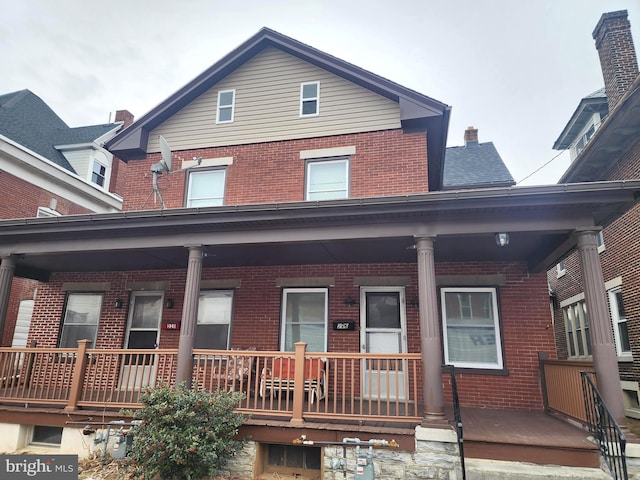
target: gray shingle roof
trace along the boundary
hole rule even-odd
[[[445,157],[443,187],[446,189],[480,187],[509,186],[514,185],[515,181],[500,156],[492,142],[468,142],[466,146],[447,147]]]
[[[27,89],[0,95],[0,134],[72,172],[77,174],[61,152],[55,149],[55,145],[75,144],[91,142],[116,127],[116,123],[74,128],[70,128],[42,99]]]

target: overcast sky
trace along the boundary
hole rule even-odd
[[[627,8],[636,45],[640,44],[640,2],[636,0],[305,0],[107,0],[0,0],[0,94],[27,88],[43,99],[70,126],[106,123],[117,109],[127,109],[139,118],[264,26],[266,26],[452,106],[448,146],[463,145],[463,132],[470,124],[478,128],[480,142],[493,141],[517,182],[523,179],[558,155],[551,147],[582,97],[604,86],[592,32],[602,13]],[[567,152],[521,184],[555,183],[569,163]]]

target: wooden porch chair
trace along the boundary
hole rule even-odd
[[[254,355],[236,355],[232,354],[227,356],[225,364],[220,364],[215,366],[212,373],[215,380],[221,385],[229,385],[229,391],[234,391],[237,386],[244,382],[244,386],[248,386],[248,382],[249,376],[253,369]],[[252,351],[256,351],[255,347],[246,349]]]
[[[295,360],[288,358],[277,358],[273,360],[272,368],[264,367],[261,373],[260,388],[260,396],[263,397],[270,390],[277,392],[285,391],[290,392],[294,390],[295,376]],[[320,400],[324,399],[326,395],[326,378],[324,366],[324,362],[320,359],[305,359],[304,391],[308,393],[310,403],[313,404],[316,398]]]

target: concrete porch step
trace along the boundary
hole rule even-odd
[[[472,458],[466,460],[466,476],[467,480],[541,480],[545,479],[554,480],[611,480],[611,476],[599,468],[573,467],[553,465],[541,465],[518,462],[509,462],[492,460],[476,459]]]

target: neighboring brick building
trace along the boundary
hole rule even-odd
[[[333,404],[290,407],[286,399],[267,399],[265,383],[243,383],[253,415],[251,436],[263,451],[253,473],[262,474],[275,445],[273,425],[259,415],[278,415],[298,425],[305,419],[338,436],[338,428],[322,423],[327,417],[350,425],[380,419],[441,427],[451,392],[441,364],[456,366],[462,405],[535,412],[543,409],[538,354],[555,355],[545,270],[578,244],[583,264],[599,270],[599,258],[594,254],[595,229],[634,204],[640,182],[565,186],[513,187],[513,180],[491,144],[477,144],[477,131],[468,131],[466,146],[445,152],[450,108],[445,104],[265,28],[105,144],[120,160],[114,185],[125,201],[120,214],[82,215],[61,222],[33,219],[18,223],[0,222],[0,299],[14,272],[43,282],[37,296],[29,338],[44,350],[65,349],[64,358],[87,359],[81,352],[74,358],[79,339],[95,344],[86,367],[92,380],[75,376],[60,362],[49,361],[32,382],[54,378],[61,392],[73,376],[76,395],[68,407],[116,408],[133,402],[143,383],[193,381],[207,374],[219,376],[235,356],[227,350],[255,348],[255,373],[248,366],[244,375],[270,381],[275,358],[290,357],[299,341],[324,365],[328,388],[320,393],[317,379],[300,375],[310,399],[331,396]],[[109,384],[104,397],[77,394]],[[411,430],[402,434],[411,452],[416,443]],[[485,169],[469,180],[468,172],[484,160]],[[304,432],[279,429],[280,440]],[[114,362],[95,367],[108,355]],[[119,394],[134,394],[123,402]]]
[[[108,176],[111,169],[111,154],[102,147],[102,143],[114,136],[121,127],[121,122],[109,124],[75,128],[70,128],[38,97],[28,90],[0,95],[0,190],[2,197],[0,204],[0,219],[22,218],[82,214],[93,212],[114,212],[121,209],[122,200],[102,187],[108,187]],[[5,322],[0,307],[0,346],[24,346],[37,282],[25,279],[16,280],[13,284]],[[98,168],[89,169],[94,165],[101,165],[104,173],[92,180],[90,173],[94,170],[99,173]],[[14,337],[14,332],[19,313],[21,317],[18,335]]]
[[[572,163],[558,183],[609,180],[640,179],[640,101],[640,82],[637,59],[626,10],[603,14],[593,33],[602,66],[605,88],[584,98],[553,147],[557,149],[571,149]],[[603,229],[598,238],[598,246],[609,304],[609,311],[625,402],[627,415],[640,418],[638,400],[640,373],[640,241],[640,208],[636,206]],[[582,278],[578,255],[574,253],[563,260],[547,274],[553,300],[557,349],[559,358],[592,359],[589,333],[589,317],[585,304]]]

